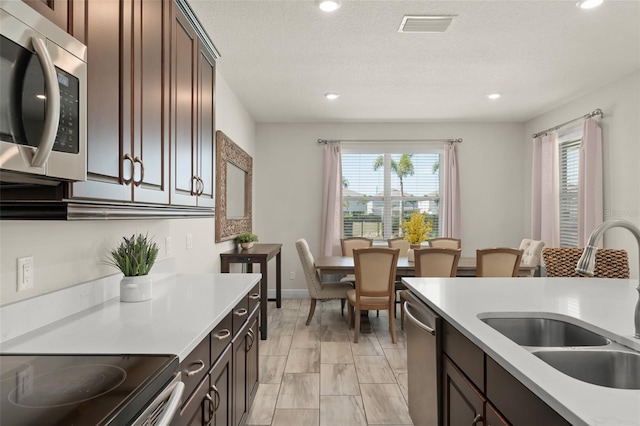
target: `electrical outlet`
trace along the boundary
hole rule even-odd
[[[293,271],[292,270],[289,274],[290,281],[291,280],[295,280],[295,272]]]
[[[172,252],[172,244],[171,237],[166,237],[165,240],[165,253],[166,255],[170,255]]]
[[[18,258],[17,261],[17,291],[22,291],[28,289],[33,288],[34,284],[34,278],[33,255],[28,257]]]
[[[191,250],[193,247],[193,238],[192,234],[187,234],[186,237],[186,248],[187,250]]]

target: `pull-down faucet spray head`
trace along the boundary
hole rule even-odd
[[[627,229],[634,235],[638,244],[639,257],[640,255],[640,229],[632,223],[626,220],[612,220],[603,223],[594,229],[589,237],[588,242],[576,266],[576,272],[579,274],[593,276],[595,267],[595,258],[597,250],[597,241],[604,232],[613,227],[621,227]],[[639,296],[638,301],[635,308],[634,317],[635,332],[634,337],[640,339],[640,280],[637,289]]]

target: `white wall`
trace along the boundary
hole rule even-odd
[[[530,228],[531,158],[531,134],[538,132],[581,116],[598,108],[602,109],[604,116],[600,121],[603,132],[603,151],[604,197],[605,219],[627,219],[640,226],[640,72],[636,72],[628,76],[568,102],[525,123],[525,153],[523,169],[527,171],[525,175],[526,203],[525,212],[529,213],[523,232],[529,232]],[[617,248],[626,249],[629,254],[632,277],[638,277],[638,256],[637,243],[628,231],[620,229],[611,229],[604,237],[604,246],[608,248]]]
[[[255,178],[255,231],[262,241],[283,243],[282,258],[283,288],[307,289],[294,242],[301,237],[307,239],[313,254],[318,256],[320,244],[320,222],[323,149],[316,139],[390,139],[463,138],[464,142],[460,145],[460,174],[461,188],[463,256],[474,256],[477,248],[496,246],[517,246],[528,233],[523,234],[525,218],[522,163],[525,146],[522,142],[523,124],[505,123],[484,124],[472,123],[336,123],[280,124],[257,123]],[[289,280],[289,272],[295,272],[296,280]]]
[[[0,306],[112,274],[116,271],[103,264],[106,252],[123,236],[138,232],[149,233],[161,247],[159,258],[175,257],[177,272],[219,272],[219,253],[233,247],[233,242],[215,243],[215,223],[213,218],[198,219],[89,221],[64,222],[42,221],[0,221]],[[216,75],[216,128],[221,130],[252,156],[255,151],[255,124],[221,75]],[[16,257],[34,256],[35,276],[35,288],[16,293]],[[172,237],[172,253],[167,255],[165,251],[165,237]],[[193,234],[193,250],[186,251],[186,234]]]

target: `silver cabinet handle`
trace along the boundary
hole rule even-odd
[[[130,178],[128,179],[124,179],[123,177],[123,183],[126,185],[130,185],[133,181],[134,183],[135,163],[135,159],[128,153],[124,155],[123,160],[129,161],[130,163]]]
[[[142,160],[138,157],[137,156],[133,159],[133,163],[138,163],[139,165],[140,163],[140,179],[137,181],[135,180],[133,175],[132,174],[132,179],[135,186],[140,186],[144,180],[144,164]],[[134,168],[135,168],[135,164],[134,164]]]
[[[201,177],[197,177],[199,183],[199,187],[198,194],[196,195],[200,196],[203,194],[204,190],[204,183]]]
[[[249,296],[250,299],[254,300],[258,300],[260,298],[260,294],[257,292],[255,293],[254,293],[250,295]]]
[[[472,421],[472,426],[475,426],[478,422],[483,421],[483,416],[481,414],[477,414]]]
[[[198,195],[199,187],[199,183],[198,178],[197,176],[193,176],[192,179],[192,186],[191,195],[197,196]]]
[[[57,78],[57,74],[52,59],[47,50],[45,42],[41,38],[33,37],[31,41],[36,54],[40,61],[45,79],[46,95],[46,110],[45,121],[41,140],[31,161],[31,166],[36,167],[43,167],[50,155],[54,145],[58,129],[60,114],[60,92]]]
[[[174,418],[175,413],[176,413],[180,406],[182,401],[181,401],[185,386],[183,382],[177,382],[172,392],[165,409],[163,416],[157,421],[156,426],[169,426]]]
[[[214,398],[212,398],[208,392],[205,396],[205,398],[209,403],[209,415],[210,419],[207,423],[207,426],[211,425],[213,421],[214,416],[218,409],[220,404],[221,399],[220,394],[215,385],[212,385],[209,390],[210,392],[214,392]]]
[[[245,308],[242,308],[238,310],[234,313],[238,316],[245,316],[248,312],[249,311]]]
[[[226,329],[224,329],[219,332],[219,333],[214,334],[214,338],[215,336],[219,341],[230,337],[231,335],[231,334],[230,330]]]
[[[436,333],[435,329],[432,328],[426,325],[421,322],[411,314],[410,310],[408,309],[410,305],[405,301],[403,306],[405,314],[410,321],[420,328],[434,336]]]
[[[252,348],[255,341],[255,335],[252,329],[249,329],[247,333],[247,337],[251,339],[250,340],[246,348],[246,352],[249,352]]]
[[[205,367],[205,362],[201,360],[198,360],[191,364],[200,364],[200,365],[197,369],[189,371],[190,370],[185,370],[186,375],[189,377],[197,374],[203,371]]]

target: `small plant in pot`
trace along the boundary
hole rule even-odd
[[[109,251],[108,256],[107,263],[120,271],[124,274],[120,284],[120,299],[124,302],[138,302],[148,300],[152,298],[152,278],[148,275],[156,259],[159,250],[157,244],[146,235],[140,234],[134,234],[130,238],[124,237],[117,247]]]
[[[253,247],[254,243],[258,241],[258,236],[250,232],[246,232],[238,235],[236,238],[237,243],[240,244],[243,249],[248,249],[252,247]]]

